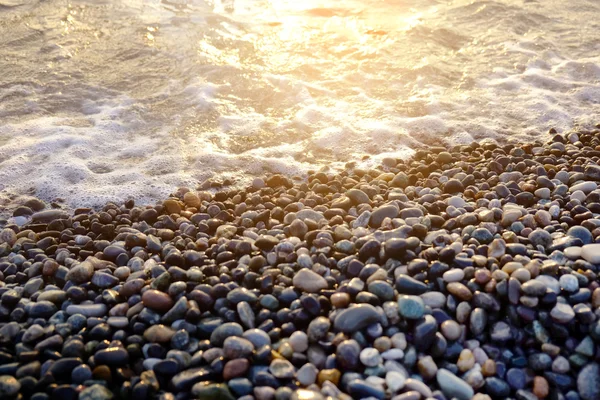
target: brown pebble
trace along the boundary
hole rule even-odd
[[[339,308],[343,308],[347,307],[350,302],[350,295],[347,293],[341,293],[337,292],[339,293],[334,293],[331,297],[331,303],[334,307]]]
[[[469,370],[473,367],[475,363],[475,359],[471,350],[467,349],[463,349],[460,354],[457,364],[458,367],[461,372],[465,372]]]
[[[440,327],[441,331],[445,338],[451,341],[455,341],[459,338],[461,334],[461,330],[460,326],[456,321],[452,320],[447,320],[442,323]]]
[[[111,382],[112,378],[111,371],[109,367],[105,365],[100,365],[93,369],[93,378],[99,380],[103,380],[107,382]]]
[[[450,282],[446,287],[449,292],[461,300],[470,301],[473,295],[473,294],[469,288],[463,284],[459,282]]]
[[[168,294],[153,289],[145,291],[142,296],[142,301],[145,306],[150,308],[156,311],[162,312],[166,312],[173,306],[174,302]]]
[[[487,359],[483,364],[481,372],[482,372],[483,376],[488,377],[494,376],[496,373],[496,364],[494,360],[490,359]]]
[[[333,384],[337,386],[339,382],[341,376],[341,372],[339,370],[335,369],[324,369],[319,372],[318,377],[318,384],[321,385],[326,381],[329,381],[333,383]]]
[[[249,368],[249,362],[247,359],[239,358],[238,359],[234,359],[227,362],[224,367],[223,372],[223,379],[228,380],[245,375]]]
[[[186,192],[183,197],[183,200],[185,204],[189,207],[193,207],[198,208],[201,206],[201,201],[199,197],[195,194],[191,192]]]
[[[533,382],[533,392],[539,399],[543,399],[547,397],[549,393],[549,386],[547,380],[543,377],[539,376],[535,376]]]
[[[163,205],[168,213],[171,214],[179,214],[181,211],[181,205],[179,201],[172,199],[168,199],[163,202]]]

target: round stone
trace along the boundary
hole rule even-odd
[[[292,281],[294,286],[299,289],[305,292],[312,293],[316,293],[320,291],[328,288],[328,284],[326,280],[320,275],[306,268],[303,268],[294,276]]]
[[[574,275],[569,274],[565,274],[560,277],[559,282],[562,289],[566,291],[571,293],[575,292],[580,289],[579,288],[579,283],[577,279]]]
[[[441,367],[437,372],[436,377],[437,382],[444,394],[449,398],[456,398],[460,400],[470,400],[474,395],[474,391],[471,386],[448,370]]]
[[[459,324],[453,320],[446,320],[441,324],[440,328],[442,333],[447,340],[453,341],[457,340],[460,336],[462,331]]]
[[[577,389],[582,399],[587,400],[595,400],[600,399],[600,364],[594,362],[588,364],[583,368],[582,368],[577,377]]]
[[[282,359],[274,359],[269,366],[269,370],[276,378],[285,379],[293,378],[295,374],[295,369],[293,365],[289,361]]]
[[[144,292],[142,296],[142,301],[145,306],[159,312],[163,313],[169,310],[174,304],[174,303],[170,296],[166,293],[156,290],[152,289]]]
[[[374,323],[380,322],[381,317],[376,308],[369,304],[360,304],[344,310],[338,313],[334,321],[334,328],[339,331],[347,333],[353,333],[362,329]]]
[[[107,388],[105,386],[98,384],[93,384],[93,385],[84,389],[79,395],[79,400],[109,400],[114,397],[113,393]]]
[[[360,346],[355,340],[351,339],[352,340],[346,340],[342,342],[337,346],[336,353],[336,362],[339,363],[339,368],[346,370],[352,370],[356,369],[359,363],[359,357],[361,350]]]
[[[377,349],[369,347],[362,350],[359,357],[362,364],[368,367],[374,367],[380,364],[382,361],[381,355]]]
[[[568,236],[580,239],[583,243],[585,245],[589,244],[593,242],[593,236],[591,232],[589,230],[582,226],[572,226],[567,232]]]
[[[21,389],[21,385],[18,380],[11,376],[7,375],[2,375],[4,376],[0,376],[0,398],[11,398],[17,395],[20,389]]]
[[[554,320],[560,323],[565,324],[570,322],[575,317],[575,313],[571,306],[567,304],[563,303],[557,303],[553,309],[552,309],[550,314]]]
[[[254,350],[254,346],[249,340],[239,337],[234,336],[232,337],[228,337],[224,340],[223,347],[223,352],[225,357],[230,359],[245,358],[250,356]]]
[[[398,297],[398,301],[399,311],[400,315],[407,319],[418,319],[422,317],[424,313],[425,309],[425,305],[423,301],[420,297],[412,295],[401,295]]]
[[[494,238],[493,236],[488,229],[484,228],[477,228],[472,232],[471,237],[478,241],[479,243],[484,244],[489,244]]]
[[[581,253],[581,257],[592,264],[600,264],[600,244],[599,244],[593,243],[595,244],[588,244],[583,246],[582,249]]]
[[[306,363],[297,371],[296,375],[296,379],[303,385],[308,386],[316,382],[317,375],[318,373],[318,369],[314,365],[310,363]]]
[[[308,348],[308,335],[301,331],[296,331],[289,337],[289,342],[295,352],[304,353]]]
[[[536,229],[529,234],[528,238],[530,242],[533,246],[541,246],[545,248],[552,244],[552,238],[549,232],[540,229]]]

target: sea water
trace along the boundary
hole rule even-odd
[[[600,2],[596,0],[504,0],[500,1],[358,0],[0,0],[0,208],[6,209],[29,196],[63,203],[64,207],[100,206],[106,202],[133,198],[138,203],[150,204],[182,186],[195,187],[208,179],[246,185],[255,176],[273,172],[302,176],[308,171],[355,161],[368,164],[386,157],[407,158],[421,144],[450,145],[487,141],[505,143],[549,138],[548,130],[588,129],[600,121]]]

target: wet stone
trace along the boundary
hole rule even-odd
[[[417,296],[402,295],[398,297],[399,311],[400,315],[407,319],[418,319],[422,317],[424,313],[425,309],[425,305],[422,299]]]
[[[379,322],[381,317],[378,312],[373,306],[366,304],[361,304],[341,311],[334,320],[334,328],[339,331],[346,332],[354,332],[362,329],[373,323]]]
[[[438,384],[444,393],[449,398],[456,398],[460,400],[469,400],[474,396],[474,392],[470,385],[449,371],[443,368],[442,368],[437,371],[436,378]]]
[[[323,277],[316,273],[308,269],[304,268],[294,275],[293,282],[294,286],[298,288],[303,291],[310,293],[315,293],[328,287],[327,281]]]

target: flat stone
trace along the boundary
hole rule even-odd
[[[490,377],[485,379],[485,386],[487,393],[496,398],[507,398],[510,394],[510,386],[504,381],[496,377]]]
[[[551,311],[551,315],[553,319],[560,323],[564,324],[568,323],[575,317],[575,313],[573,309],[570,305],[563,303],[557,303]]]
[[[235,397],[231,393],[227,385],[220,383],[200,382],[195,384],[192,388],[192,393],[195,399],[200,400],[235,400]]]
[[[437,322],[434,317],[430,315],[426,315],[419,320],[414,327],[413,336],[420,339],[414,343],[418,350],[422,351],[426,351],[433,343],[436,337],[437,329]]]
[[[144,333],[144,337],[148,342],[155,343],[164,343],[169,342],[175,333],[173,329],[164,325],[153,325],[147,329]]]
[[[68,213],[65,211],[57,209],[48,210],[40,211],[35,213],[31,216],[32,222],[37,223],[47,223],[59,219],[68,219]]]
[[[241,337],[233,336],[225,338],[223,345],[223,351],[226,358],[232,359],[241,358],[245,358],[250,356],[254,350],[254,346],[250,341]]]
[[[222,346],[226,338],[233,336],[237,336],[241,337],[244,332],[242,326],[237,323],[229,322],[218,326],[211,334],[210,341],[213,346],[220,347]]]
[[[246,302],[250,304],[255,304],[258,300],[257,296],[251,291],[245,288],[237,288],[227,293],[227,300],[233,304],[237,304],[241,302]]]
[[[33,318],[50,318],[53,314],[57,312],[58,310],[55,304],[51,302],[47,301],[39,301],[32,304],[29,310],[29,316]]]
[[[93,275],[91,281],[94,285],[102,289],[110,288],[115,286],[119,283],[119,279],[110,274],[100,271],[96,271]]]
[[[334,321],[334,329],[347,333],[353,333],[362,329],[372,324],[380,321],[380,315],[373,305],[365,304],[359,304],[359,305],[343,310],[337,315]]]
[[[456,398],[460,400],[470,400],[474,395],[473,388],[467,383],[446,369],[442,368],[437,370],[436,378],[437,382],[444,394],[449,398]]]
[[[201,367],[197,368],[193,368],[185,370],[174,376],[171,380],[170,385],[175,392],[180,392],[190,390],[196,383],[210,381],[215,378],[213,372],[206,368]]]
[[[421,298],[417,296],[411,295],[399,295],[398,300],[399,311],[400,315],[407,319],[418,319],[422,317],[425,311],[425,304]]]
[[[429,287],[424,283],[413,278],[407,275],[400,274],[396,281],[396,288],[400,294],[416,295],[420,295],[429,291]]]
[[[102,365],[117,366],[124,365],[128,362],[129,358],[128,351],[121,347],[110,347],[99,351],[95,353],[94,358],[97,365]]]
[[[66,279],[78,284],[86,283],[90,281],[94,273],[94,267],[92,263],[88,261],[84,261],[71,268],[67,274]]]
[[[142,296],[142,301],[146,307],[162,313],[166,312],[174,306],[174,302],[168,294],[157,290],[152,289],[144,292]]]
[[[359,189],[350,189],[346,192],[346,196],[356,205],[360,204],[369,203],[370,201],[369,196],[363,191]]]
[[[106,315],[108,310],[105,304],[100,303],[98,304],[91,304],[73,305],[69,305],[66,310],[67,315],[81,314],[87,317],[102,317]]]
[[[370,224],[371,227],[377,228],[381,226],[381,224],[385,218],[397,218],[399,211],[397,207],[393,205],[385,205],[376,209],[371,213]]]
[[[260,235],[256,240],[254,244],[255,244],[255,246],[262,250],[267,251],[271,250],[271,249],[279,243],[279,240],[275,237],[271,235]]]
[[[320,291],[328,288],[328,284],[325,278],[309,269],[303,268],[295,274],[292,281],[294,286],[303,291],[310,293],[316,293]]]
[[[592,264],[600,264],[600,244],[593,243],[595,244],[589,244],[582,246],[581,257]]]
[[[586,194],[590,193],[598,188],[598,186],[596,182],[586,181],[588,182],[584,182],[573,185],[569,188],[569,192],[573,193],[574,192],[579,190]]]
[[[567,236],[580,239],[583,243],[585,245],[593,243],[593,236],[591,232],[586,228],[582,226],[572,226],[567,232]]]

